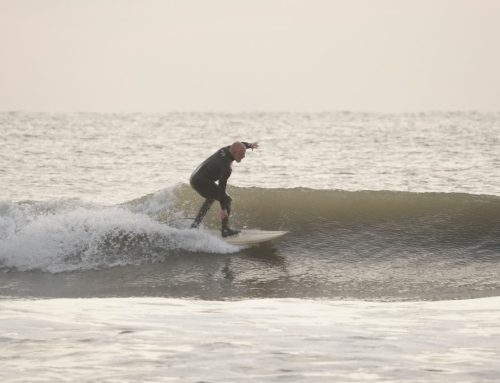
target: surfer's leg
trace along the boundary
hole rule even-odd
[[[231,212],[232,198],[227,194],[225,195],[227,210],[228,216],[230,216]]]
[[[232,229],[228,227],[229,217],[230,216],[232,199],[229,195],[226,194],[225,199],[226,197],[226,203],[228,216],[226,218],[222,219],[221,226],[221,232],[223,237],[234,235],[239,233],[239,231],[235,230]]]
[[[191,226],[191,228],[197,228],[210,208],[213,203],[217,198],[218,193],[218,189],[216,184],[202,177],[193,176],[190,181],[191,185],[205,200],[200,209],[194,221]]]
[[[194,221],[191,226],[191,228],[197,228],[210,208],[214,201],[214,199],[211,199],[207,198],[202,205]]]

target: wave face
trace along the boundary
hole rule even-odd
[[[284,239],[259,247],[240,249],[230,246],[205,230],[191,230],[185,217],[193,217],[203,200],[187,185],[183,184],[116,206],[104,207],[68,200],[47,202],[1,203],[0,208],[0,266],[6,278],[0,294],[7,295],[81,296],[136,295],[186,296],[213,299],[249,297],[309,297],[383,299],[447,299],[497,295],[500,291],[500,198],[494,196],[444,193],[422,193],[371,191],[350,192],[338,190],[242,188],[229,188],[233,201],[233,226],[290,231]],[[41,288],[37,278],[47,273],[52,274],[51,283],[69,286],[66,290]],[[214,206],[204,222],[207,227],[218,227],[218,209]]]
[[[334,255],[344,254],[347,258],[358,257],[398,258],[406,256],[417,256],[421,250],[432,251],[433,257],[456,259],[460,257],[472,260],[495,260],[500,253],[500,197],[493,196],[445,193],[421,193],[374,191],[351,192],[336,190],[316,190],[301,188],[287,189],[233,188],[231,192],[234,200],[234,220],[249,227],[273,230],[289,230],[288,242],[295,243],[298,248],[314,247],[315,252]],[[191,191],[183,186],[179,191],[188,205],[192,205]]]

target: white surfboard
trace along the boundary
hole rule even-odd
[[[254,245],[276,239],[288,233],[288,231],[268,231],[253,229],[242,229],[241,232],[233,236],[225,237],[220,237],[225,241],[230,244],[244,246]],[[220,236],[220,231],[218,235]]]

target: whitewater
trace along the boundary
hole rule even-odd
[[[498,377],[500,269],[500,159],[500,114],[475,112],[399,114],[341,113],[286,113],[52,114],[0,113],[0,179],[0,337],[1,381],[223,381],[414,381],[493,382]],[[289,231],[288,236],[263,246],[243,248],[229,245],[209,231],[218,227],[217,207],[212,207],[200,231],[188,228],[202,200],[188,185],[189,176],[199,163],[221,147],[236,140],[259,141],[260,147],[234,166],[228,190],[234,200],[232,226]]]

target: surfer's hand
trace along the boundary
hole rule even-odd
[[[254,149],[257,149],[259,146],[257,142],[253,143],[252,144],[251,142],[250,147],[252,150]]]
[[[228,218],[228,213],[226,209],[222,209],[220,213],[221,220],[227,218]]]

